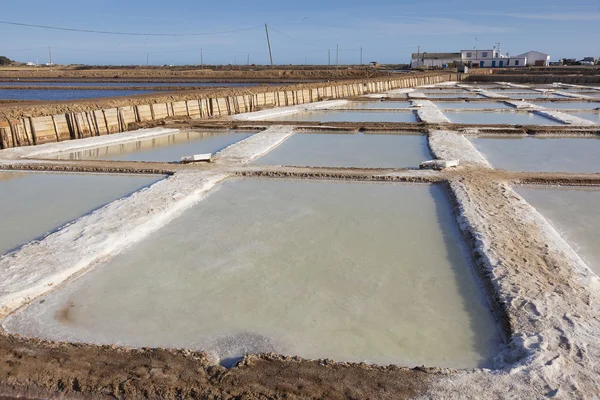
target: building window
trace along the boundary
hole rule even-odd
[[[482,55],[483,58],[488,57],[488,52],[483,52]]]
[[[472,57],[472,53],[471,52],[467,52],[466,55],[467,58],[471,58]]]
[[[518,66],[519,64],[519,60],[515,60],[515,66]]]

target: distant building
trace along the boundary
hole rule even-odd
[[[461,53],[462,62],[468,65],[468,66],[484,68],[493,68],[498,67],[500,68],[508,66],[509,58],[505,55],[495,49],[490,50],[462,50]]]
[[[550,63],[550,55],[536,51],[530,51],[526,53],[511,57],[494,48],[490,50],[483,49],[463,50],[459,53],[412,53],[411,68],[426,67],[432,68],[455,64],[456,65],[464,65],[469,67],[490,68],[520,68],[528,66],[548,66]]]
[[[413,53],[411,59],[411,68],[425,67],[434,68],[441,68],[445,65],[456,64],[460,64],[462,60],[461,57],[461,53],[431,53],[424,52],[420,53]]]
[[[522,57],[526,58],[526,66],[549,66],[550,62],[550,55],[548,54],[536,51],[529,51],[516,57]]]
[[[598,61],[593,58],[595,57],[585,57],[580,61],[581,65],[595,65],[597,62]]]

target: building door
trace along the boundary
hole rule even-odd
[[[496,67],[496,61],[492,61],[492,67]]]
[[[480,61],[480,68],[483,68],[484,66],[484,61]]]
[[[501,61],[503,60],[499,61],[499,67],[502,68],[503,66],[503,61]]]

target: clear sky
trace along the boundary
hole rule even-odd
[[[204,64],[247,64],[249,54],[250,63],[269,63],[264,23],[269,24],[275,64],[327,64],[329,48],[332,63],[336,62],[336,46],[339,46],[339,64],[359,63],[361,46],[364,62],[401,63],[409,62],[411,53],[420,45],[421,52],[451,52],[474,48],[491,49],[498,41],[502,51],[515,55],[531,50],[550,53],[553,61],[563,57],[580,59],[586,56],[600,57],[600,0],[506,0],[500,1],[472,0],[455,1],[445,0],[230,0],[224,1],[160,0],[133,1],[119,0],[88,1],[74,0],[39,0],[13,1],[5,0],[1,7],[0,20],[5,21],[80,29],[159,34],[184,33],[211,33],[251,28],[246,30],[224,34],[197,36],[133,36],[59,31],[0,24],[0,54],[19,61],[47,62],[50,45],[54,63],[119,64],[146,64],[147,57],[151,65],[199,64],[202,47]]]

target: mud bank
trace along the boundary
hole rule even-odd
[[[446,81],[457,76],[447,73],[429,73],[424,74],[377,79],[355,80],[315,84],[285,86],[257,87],[198,92],[194,91],[172,92],[166,94],[114,99],[43,104],[27,106],[23,105],[6,106],[0,104],[0,116],[7,121],[0,122],[0,148],[17,147],[103,135],[126,131],[133,124],[151,121],[159,121],[172,117],[199,119],[214,118],[255,111],[266,108],[288,106],[317,102],[326,99],[351,97],[403,87],[412,87],[425,84]]]

